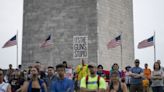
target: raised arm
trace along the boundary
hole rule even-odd
[[[44,81],[43,85],[45,92],[48,92],[47,87]]]
[[[11,92],[11,88],[10,83],[7,88],[7,92]]]
[[[28,81],[25,81],[22,86],[21,88],[21,92],[27,92],[28,90],[27,91],[29,83]]]
[[[125,83],[121,83],[122,88],[123,92],[128,92],[127,87]]]

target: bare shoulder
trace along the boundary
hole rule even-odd
[[[7,92],[11,92],[11,85],[9,83],[7,87]]]
[[[28,85],[29,83],[29,81],[24,81],[23,85]]]
[[[21,88],[21,92],[27,92],[28,84],[29,86],[29,81],[25,81],[23,84],[23,86]]]

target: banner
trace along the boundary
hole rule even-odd
[[[72,79],[73,77],[73,73],[72,68],[66,68],[65,70],[66,72],[65,77],[69,79]]]
[[[73,58],[88,58],[88,36],[73,36]]]

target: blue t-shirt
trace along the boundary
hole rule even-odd
[[[140,84],[142,83],[142,77],[140,78],[135,78],[131,77],[130,84],[135,84],[133,85]],[[143,69],[139,67],[133,67],[131,70],[132,73],[138,74],[143,73]]]
[[[50,92],[52,85],[51,87],[53,80],[54,82],[57,78],[57,76],[53,75],[50,79],[47,75],[45,79],[44,77],[44,80],[47,86],[48,92]]]
[[[65,78],[62,80],[58,79],[52,82],[52,86],[51,89],[52,87],[51,92],[74,92],[74,85],[73,81],[67,78]]]

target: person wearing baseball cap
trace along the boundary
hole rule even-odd
[[[90,74],[91,75],[87,75],[87,76],[82,78],[80,84],[80,91],[83,92],[105,92],[106,88],[106,83],[104,79],[104,78],[101,77],[96,74],[96,66],[92,64],[89,64],[88,67]]]

